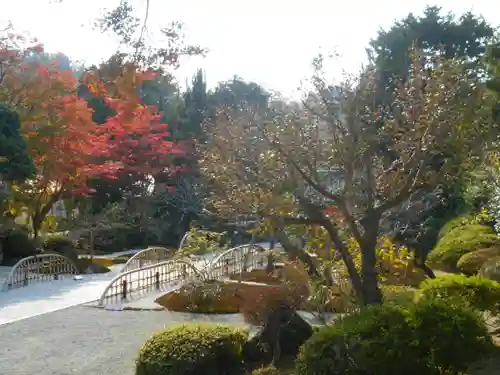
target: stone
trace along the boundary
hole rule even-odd
[[[244,354],[245,360],[251,363],[260,362],[267,362],[272,360],[276,346],[276,340],[278,340],[278,346],[279,352],[275,354],[279,357],[284,356],[291,356],[295,357],[298,353],[299,349],[313,334],[313,328],[293,309],[287,306],[282,306],[282,308],[278,309],[270,314],[265,325],[259,329],[259,331],[250,337],[244,349]]]

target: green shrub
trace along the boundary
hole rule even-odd
[[[465,305],[458,306],[441,299],[425,299],[416,303],[411,310],[411,324],[413,328],[413,337],[420,349],[421,355],[427,355],[432,361],[433,368],[439,370],[438,374],[458,374],[465,370],[477,360],[490,354],[494,348],[492,340],[484,320],[480,314],[472,308]]]
[[[315,332],[312,336],[301,348],[296,363],[297,375],[339,375],[343,374],[386,375],[426,375],[431,374],[427,357],[421,355],[420,349],[412,339],[413,335],[412,327],[407,318],[407,311],[394,305],[382,305],[369,307],[339,320],[332,325],[321,328]]]
[[[381,288],[383,296],[384,302],[401,306],[407,306],[412,304],[414,299],[415,294],[415,290],[414,288],[396,285],[382,285]]]
[[[7,233],[5,238],[3,242],[3,247],[4,257],[8,259],[18,259],[35,255],[39,252],[36,247],[34,242],[26,231],[19,229],[12,229]]]
[[[75,262],[78,258],[78,254],[75,248],[73,241],[66,237],[58,236],[54,236],[48,238],[44,243],[44,252],[51,252],[59,254],[67,257]]]
[[[265,366],[254,370],[252,371],[251,375],[280,375],[280,371],[274,366],[270,365],[269,366]]]
[[[211,253],[215,253],[229,249],[229,243],[227,242],[226,233],[221,233],[204,230],[193,227],[186,233],[187,237],[182,246],[178,251],[177,256],[197,256]]]
[[[416,300],[426,300],[443,299],[447,303],[459,306],[464,305],[469,305],[481,311],[490,311],[494,313],[498,313],[500,306],[500,283],[480,276],[476,276],[468,277],[464,275],[448,275],[446,276],[425,280],[421,285],[416,295]]]
[[[459,306],[440,299],[421,300],[405,309],[392,305],[371,306],[337,321],[333,325],[320,328],[302,347],[296,362],[297,375],[339,375],[343,374],[358,375],[440,375],[461,373],[477,360],[491,353],[494,347],[484,321],[478,312],[467,306]]]
[[[110,272],[110,269],[104,265],[97,262],[96,261],[92,262],[90,258],[78,258],[80,259],[76,259],[75,264],[77,268],[79,273],[101,274]]]
[[[500,247],[493,247],[489,248],[477,250],[462,256],[457,263],[457,266],[460,271],[469,276],[477,274],[485,262],[497,256],[500,256]]]
[[[466,215],[464,216],[460,216],[450,220],[443,226],[439,232],[438,238],[440,239],[446,235],[451,231],[457,228],[462,227],[469,225],[473,222],[473,216],[471,215]]]
[[[480,225],[467,225],[453,229],[444,235],[438,242],[435,247],[430,253],[427,259],[429,265],[448,272],[458,272],[457,264],[458,260],[464,255],[476,250],[491,247],[500,246],[500,239],[491,227]]]
[[[500,282],[500,256],[497,256],[485,262],[479,271],[478,274],[482,276],[498,282]]]
[[[48,238],[47,238],[44,243],[44,249],[48,251],[52,251],[58,253],[62,253],[65,249],[74,247],[73,241],[66,237],[60,236],[52,236]]]
[[[170,328],[151,337],[140,350],[138,359],[136,361],[136,375],[229,375],[236,374],[241,370],[242,362],[242,348],[248,338],[248,333],[244,330],[228,326],[214,325],[183,325]]]

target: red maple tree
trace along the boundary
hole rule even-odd
[[[110,82],[102,79],[97,72],[93,72],[85,77],[88,86],[93,93],[103,97],[107,105],[115,112],[115,116],[110,116],[104,124],[99,125],[95,134],[97,140],[96,144],[107,144],[106,148],[99,147],[94,151],[94,155],[99,155],[100,159],[117,167],[112,176],[132,174],[146,178],[162,173],[175,174],[179,168],[173,166],[171,157],[175,155],[183,155],[184,151],[182,145],[169,140],[168,125],[160,121],[162,114],[153,106],[142,105],[138,91],[138,87],[146,80],[154,78],[154,73],[141,71],[130,64],[126,64],[119,75]]]
[[[92,119],[92,110],[84,99],[77,95],[78,81],[70,71],[61,69],[56,60],[43,65],[35,59],[28,62],[20,60],[9,66],[9,72],[4,77],[2,94],[17,110],[21,119],[22,129],[37,170],[37,177],[21,186],[15,186],[15,198],[28,209],[36,236],[43,222],[56,202],[64,196],[89,193],[88,183],[89,177],[96,176],[112,179],[132,173],[148,176],[167,171],[175,173],[170,166],[169,155],[182,152],[173,142],[168,141],[168,125],[160,123],[160,115],[155,108],[141,105],[137,88],[149,75],[127,66],[122,75],[112,82],[90,85],[94,91],[98,92],[115,112],[104,124],[96,124]]]

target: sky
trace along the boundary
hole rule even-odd
[[[445,0],[430,2],[426,0],[403,1],[399,0],[351,0],[340,2],[332,0],[254,0],[250,1],[234,0],[150,0],[151,4],[148,28],[152,33],[172,21],[182,21],[185,26],[186,41],[208,48],[209,52],[205,58],[193,58],[184,60],[175,75],[181,83],[194,74],[197,68],[205,69],[209,86],[213,86],[219,81],[229,79],[235,74],[247,80],[256,82],[268,89],[276,90],[287,96],[294,96],[303,79],[310,75],[311,59],[320,52],[327,54],[333,52],[340,54],[330,67],[333,76],[340,78],[342,71],[355,73],[366,59],[365,48],[380,28],[389,28],[394,20],[402,18],[410,12],[420,15],[426,4],[442,6],[444,10],[460,14],[469,10],[482,15],[494,26],[500,25],[500,2],[491,0]],[[93,23],[104,9],[112,9],[120,0],[23,0],[0,0],[0,24],[11,20],[17,30],[28,32],[41,41],[49,52],[63,52],[72,59],[95,64],[116,50],[116,40],[92,28]],[[138,15],[142,16],[146,0],[129,0],[137,7]]]

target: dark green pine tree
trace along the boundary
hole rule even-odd
[[[469,12],[457,17],[451,13],[443,14],[442,9],[436,6],[427,6],[424,10],[423,15],[417,17],[410,13],[407,17],[395,22],[389,30],[380,30],[375,38],[371,40],[367,53],[371,62],[377,69],[379,76],[379,99],[383,104],[388,98],[384,97],[385,88],[391,85],[394,81],[408,76],[411,63],[411,48],[415,47],[422,51],[428,62],[432,57],[443,54],[448,58],[467,58],[473,70],[479,66],[484,55],[486,47],[495,33],[495,29],[482,18]]]
[[[27,149],[27,145],[21,133],[20,120],[17,113],[4,104],[0,104],[0,173],[3,179],[10,182],[21,182],[35,174],[36,170],[31,157]]]
[[[200,68],[193,78],[190,86],[183,95],[183,115],[181,131],[184,137],[196,140],[201,140],[203,137],[203,125],[208,107],[207,98],[207,86],[204,72]]]
[[[492,114],[496,122],[500,124],[500,41],[489,46],[486,56],[486,64],[488,76],[487,87],[490,91],[495,101],[492,106]]]

